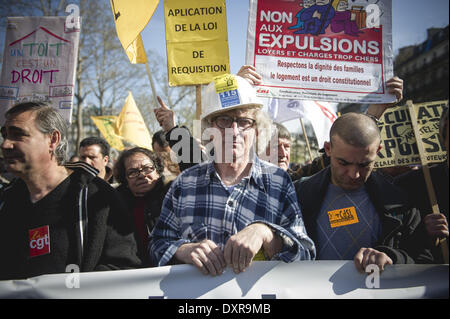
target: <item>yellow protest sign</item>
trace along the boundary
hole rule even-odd
[[[121,112],[117,118],[115,128],[116,133],[120,136],[125,140],[137,146],[146,148],[151,149],[151,137],[143,118],[130,91],[129,94],[121,111]]]
[[[399,106],[394,108],[390,108],[384,112],[379,125],[381,133],[382,147],[375,162],[375,168],[380,168],[416,164],[421,164],[418,148],[416,142],[416,138],[411,123],[410,115],[407,106]],[[436,163],[446,160],[446,152],[438,137],[439,131],[439,121],[443,108],[448,105],[448,101],[437,101],[418,104],[414,105],[417,116],[417,120],[419,129],[425,150],[425,156],[428,163]]]
[[[110,0],[117,33],[124,50],[126,50],[140,34],[140,33],[148,23],[153,15],[159,3],[159,0]]]
[[[214,77],[222,74],[229,73],[229,59],[226,12],[225,0],[197,0],[193,1],[177,0],[165,0],[164,4],[166,35],[166,41],[169,81],[169,86],[206,84],[211,82]]]
[[[101,133],[110,146],[120,151],[124,150],[124,146],[122,142],[120,137],[116,135],[115,128],[115,123],[118,116],[92,116],[90,117]]]

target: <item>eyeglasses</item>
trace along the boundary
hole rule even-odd
[[[139,169],[130,169],[126,174],[126,175],[129,179],[133,179],[138,177],[139,176],[141,172],[145,175],[151,174],[155,169],[155,167],[153,166],[144,166]]]
[[[240,131],[244,131],[250,128],[254,125],[256,121],[254,119],[242,117],[236,117],[236,118],[228,116],[218,116],[213,120],[219,128],[223,129],[230,128],[231,128],[233,123],[236,122],[238,127]]]

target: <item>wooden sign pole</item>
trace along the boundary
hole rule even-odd
[[[311,162],[313,161],[313,158],[309,142],[305,127],[303,122],[302,118],[300,118],[300,122],[302,127],[303,133],[303,134],[305,138],[306,143],[310,158]]]
[[[202,85],[196,85],[196,114],[195,119],[198,121],[200,121],[202,109],[201,111],[202,100],[202,96],[201,93],[202,89]],[[197,125],[193,127],[193,136],[199,140],[201,140],[201,125]]]
[[[433,214],[440,214],[439,208],[436,197],[434,188],[432,182],[427,160],[425,154],[425,150],[422,141],[420,137],[420,133],[417,121],[417,117],[412,100],[408,100],[407,103],[412,125],[416,139],[416,143],[418,148],[419,154],[423,172],[428,194]],[[445,265],[449,263],[448,249],[448,245],[446,240],[444,239],[440,244]],[[437,240],[437,245],[439,244],[439,240]]]
[[[201,114],[201,85],[196,85],[196,120],[200,120]]]
[[[155,88],[153,79],[151,74],[150,69],[148,65],[148,62],[145,63],[146,70],[149,80],[152,91],[155,104],[155,108],[158,108],[159,106],[159,104],[157,98],[156,90]],[[151,106],[150,108],[150,112],[152,110]]]

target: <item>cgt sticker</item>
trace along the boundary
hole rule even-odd
[[[347,207],[349,208],[345,208],[332,211],[329,211],[328,214],[329,219],[331,228],[339,227],[347,225],[354,224],[359,222],[356,211],[355,207]]]
[[[49,225],[29,230],[29,254],[30,258],[31,258],[51,253],[50,252],[50,242]]]

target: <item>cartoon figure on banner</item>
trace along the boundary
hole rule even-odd
[[[294,34],[314,34],[312,35],[324,34],[331,21],[334,16],[335,12],[334,8],[331,4],[336,0],[316,0],[314,5],[306,9],[302,10],[300,17],[304,24],[304,28],[300,30],[295,31]]]
[[[360,33],[364,32],[360,31],[358,25],[356,21],[357,15],[353,10],[348,10],[348,0],[339,0],[332,4],[335,10],[335,14],[333,19],[331,21],[331,31],[334,33],[338,33],[343,31],[347,35],[356,36]]]
[[[303,8],[296,14],[297,24],[293,26],[290,26],[288,29],[292,30],[293,29],[303,30],[304,28],[304,23],[301,18],[302,13],[309,8],[315,4],[315,0],[303,0],[298,4]]]

